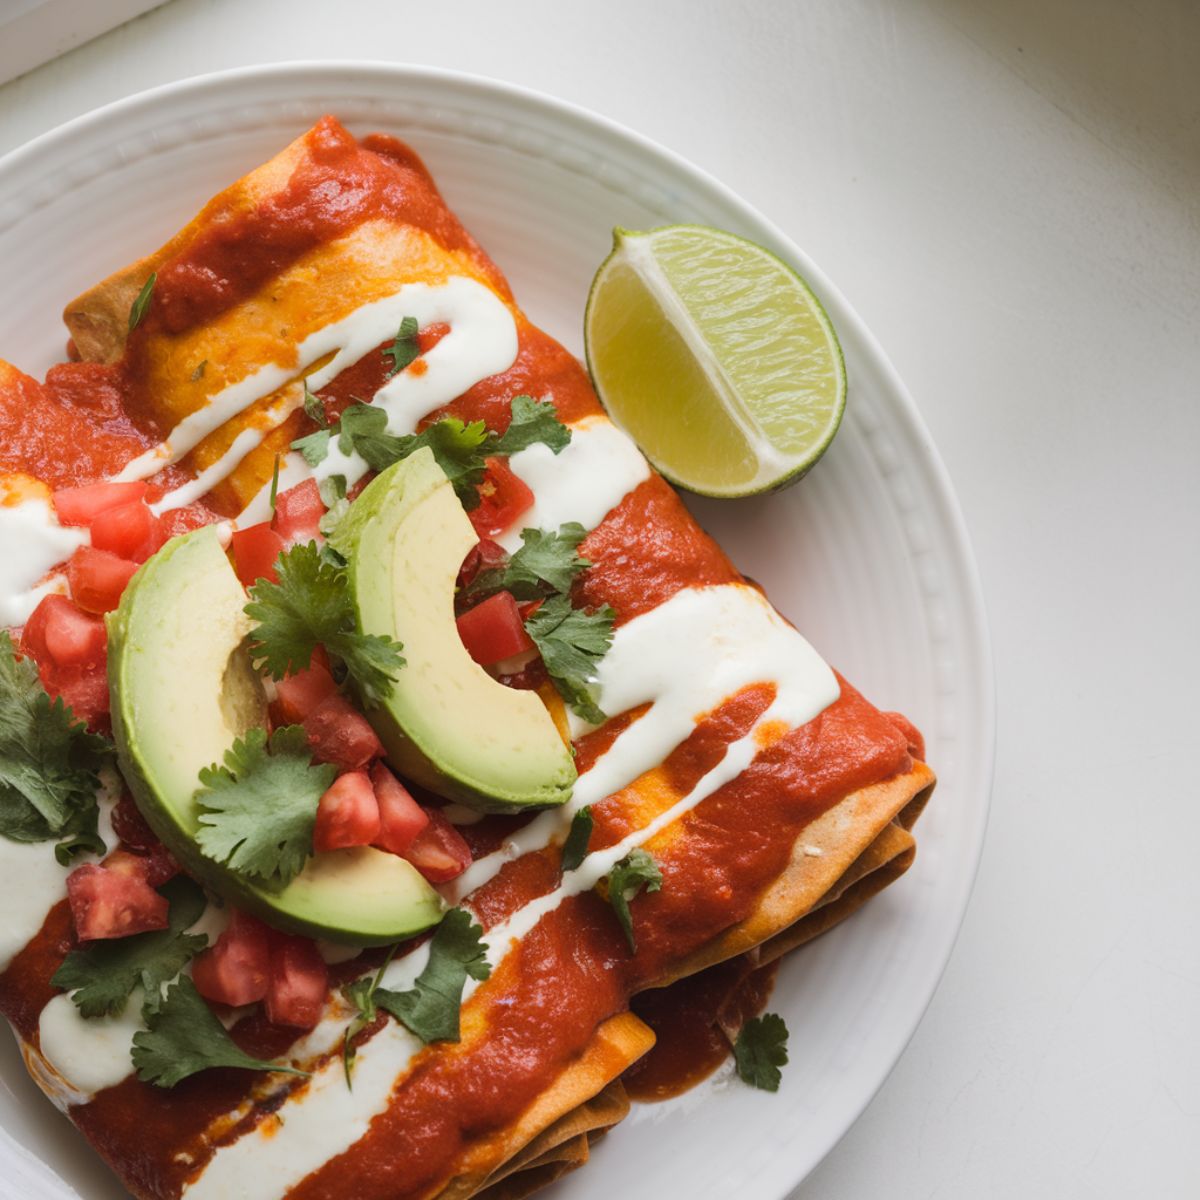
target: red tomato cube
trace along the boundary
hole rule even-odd
[[[68,561],[66,573],[72,597],[79,606],[86,611],[99,614],[114,610],[118,605],[123,591],[138,568],[138,563],[120,557],[108,551],[96,549],[90,546],[80,546]]]
[[[68,898],[77,935],[80,941],[117,938],[151,930],[167,928],[168,922],[168,902],[135,872],[107,869],[90,863],[74,869],[67,879]]]
[[[275,510],[271,526],[287,545],[321,539],[318,526],[326,511],[315,480],[309,479],[277,495]]]
[[[328,970],[315,945],[310,939],[273,932],[270,938],[270,961],[265,999],[267,1017],[272,1023],[303,1029],[312,1029],[319,1021],[328,990]]]
[[[483,538],[492,538],[506,530],[534,504],[534,495],[525,482],[512,472],[504,459],[495,457],[487,459],[487,471],[479,487],[480,502],[468,514],[477,533]]]
[[[458,574],[457,585],[460,589],[467,587],[482,571],[503,565],[509,557],[504,548],[489,538],[482,538],[468,553]]]
[[[260,578],[277,583],[276,560],[285,547],[284,538],[265,521],[243,530],[237,530],[232,534],[231,549],[238,578],[248,589]]]
[[[378,848],[403,856],[415,839],[429,825],[429,817],[391,771],[382,763],[377,763],[372,769],[370,777],[378,807],[380,820],[379,832],[373,843]]]
[[[257,1002],[266,998],[271,965],[271,934],[268,928],[255,918],[237,909],[231,909],[229,925],[213,945],[196,956],[192,962],[192,978],[198,992],[207,1000],[236,1007]]]
[[[324,701],[337,693],[338,688],[327,665],[314,654],[311,664],[308,668],[285,677],[276,683],[276,698],[272,706],[272,714],[278,725],[301,723]]]
[[[101,513],[113,508],[144,499],[148,486],[143,482],[110,482],[60,489],[53,493],[53,504],[60,523],[65,525],[88,526]]]
[[[92,546],[99,550],[107,550],[120,557],[139,562],[145,561],[161,544],[159,523],[147,504],[140,499],[105,509],[94,517],[91,523]]]
[[[362,771],[374,759],[382,757],[384,749],[376,733],[364,716],[358,712],[344,695],[336,693],[327,698],[306,716],[302,722],[315,758],[321,762],[333,763],[344,771]]]
[[[342,848],[371,845],[378,838],[380,831],[380,811],[370,777],[364,771],[351,771],[338,777],[319,801],[313,835],[313,849],[319,853]]]
[[[23,628],[20,653],[32,658],[41,666],[56,668],[81,668],[102,666],[106,663],[107,641],[104,623],[99,617],[85,613],[66,596],[48,595],[41,600]]]
[[[466,841],[439,810],[427,807],[428,824],[412,842],[402,856],[415,866],[428,881],[435,884],[449,881],[461,874],[472,863],[472,856]]]
[[[517,604],[510,592],[501,591],[457,617],[457,628],[464,645],[473,659],[481,665],[490,665],[516,656],[534,648],[534,644],[526,632]]]

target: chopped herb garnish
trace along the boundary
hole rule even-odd
[[[555,592],[568,592],[576,578],[590,563],[576,552],[587,532],[580,523],[571,522],[561,526],[556,533],[527,527],[521,531],[522,544],[505,565],[479,572],[466,591],[472,597],[507,589],[517,600],[531,600],[544,597]]]
[[[303,408],[306,414],[322,429],[327,428],[329,423],[326,414],[323,402],[320,397],[310,390],[306,377],[303,382]]]
[[[326,538],[332,537],[337,526],[349,510],[350,502],[347,497],[347,480],[342,474],[330,476],[320,482],[318,491],[327,510],[320,520],[318,526],[319,532]]]
[[[779,1015],[768,1013],[750,1020],[743,1025],[734,1043],[734,1056],[737,1073],[741,1079],[757,1088],[772,1092],[778,1091],[781,1079],[780,1068],[788,1062],[787,1046],[788,1032],[785,1022]]]
[[[170,986],[157,1011],[147,1016],[147,1029],[137,1032],[133,1037],[132,1061],[140,1080],[166,1088],[172,1087],[189,1076],[213,1067],[224,1067],[308,1076],[306,1072],[249,1056],[241,1051],[197,991],[191,979],[185,974]]]
[[[272,520],[275,514],[281,463],[281,455],[277,453],[274,459],[274,464],[269,496],[269,506]]]
[[[191,376],[191,381],[196,382],[203,378],[207,365],[207,360],[202,360],[194,370]]]
[[[151,273],[145,282],[131,306],[128,321],[128,332],[132,333],[143,320],[149,307],[156,282],[156,273]]]
[[[200,810],[196,840],[205,854],[240,873],[273,886],[285,886],[300,872],[312,850],[312,834],[318,802],[337,774],[333,764],[315,764],[302,726],[287,726],[276,730],[268,740],[264,729],[251,730],[225,753],[224,764],[202,768],[196,802]]]
[[[121,938],[94,941],[68,954],[51,981],[52,985],[72,992],[72,1000],[86,1019],[121,1013],[136,986],[143,989],[143,1015],[155,1013],[161,1004],[163,986],[177,976],[185,964],[208,944],[206,935],[183,932],[198,921],[205,908],[205,896],[199,886],[182,874],[164,885],[160,892],[169,900],[169,928]]]
[[[55,853],[63,864],[80,851],[103,853],[105,846],[97,834],[99,770],[112,750],[106,739],[88,732],[59,697],[52,700],[42,686],[35,663],[29,658],[18,658],[9,633],[0,630],[0,835],[17,842],[60,841]]]
[[[260,578],[250,590],[251,601],[245,610],[255,623],[251,631],[251,651],[256,663],[276,679],[308,667],[317,644],[342,660],[367,704],[379,703],[404,665],[400,644],[382,636],[358,633],[346,573],[311,541],[286,550],[276,561],[277,583]]]
[[[401,322],[392,346],[382,351],[385,357],[391,358],[392,364],[386,378],[390,378],[406,367],[420,355],[418,334],[420,325],[415,317],[404,317]]]
[[[295,440],[291,443],[291,449],[298,451],[310,467],[318,467],[328,455],[331,436],[330,429],[319,429],[310,434]]]
[[[643,891],[658,892],[661,888],[662,878],[660,869],[654,859],[645,850],[635,849],[615,866],[608,876],[608,898],[626,937],[631,953],[637,953],[629,903]]]
[[[458,1042],[460,1035],[460,1012],[464,987],[468,976],[482,982],[489,977],[491,969],[486,957],[487,945],[482,940],[482,930],[465,910],[456,907],[446,914],[430,941],[429,960],[410,991],[398,992],[377,987],[374,992],[374,1004],[394,1016],[423,1042],[447,1041]]]
[[[546,401],[536,401],[527,395],[518,395],[511,401],[511,421],[504,434],[497,436],[489,449],[489,454],[510,456],[536,443],[546,444],[556,455],[571,441],[571,430],[559,420],[553,403]]]
[[[579,867],[587,855],[594,822],[590,806],[585,806],[575,813],[569,832],[563,847],[561,865],[563,872],[572,871]]]
[[[606,716],[596,703],[594,683],[598,664],[610,647],[615,614],[609,605],[591,612],[573,607],[568,596],[560,593],[549,598],[524,622],[526,631],[537,646],[549,676],[564,699],[579,716],[594,724],[602,723]]]
[[[393,946],[373,976],[364,976],[343,986],[342,995],[357,1009],[357,1015],[346,1028],[343,1039],[343,1053],[344,1071],[348,1089],[352,1089],[352,1071],[357,1051],[353,1043],[358,1034],[376,1019],[377,1013],[375,995],[387,967],[391,961],[397,948]]]

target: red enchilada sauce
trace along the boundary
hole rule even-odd
[[[763,750],[745,772],[700,803],[652,847],[663,878],[661,892],[640,895],[631,905],[638,952],[632,956],[609,905],[595,891],[566,899],[517,944],[469,1004],[486,1011],[486,1038],[424,1049],[361,1141],[311,1174],[290,1193],[301,1200],[395,1200],[420,1194],[451,1171],[458,1156],[480,1137],[509,1125],[588,1048],[600,1023],[628,1008],[634,996],[671,975],[672,967],[754,912],[758,899],[787,866],[800,831],[847,794],[910,768],[909,736],[843,682],[841,698],[815,719]],[[224,311],[299,256],[373,215],[420,226],[449,247],[468,250],[508,295],[500,275],[445,207],[416,155],[392,139],[367,139],[365,152],[334,122],[325,120],[308,136],[311,152],[282,190],[252,209],[211,213],[205,229],[160,269],[151,312],[133,336],[125,367],[90,370],[95,409],[79,392],[84,366],[26,397],[31,411],[46,410],[36,434],[5,449],[4,470],[25,470],[55,484],[107,475],[157,438],[125,419],[119,397],[137,363],[136,343],[151,330],[179,333]],[[131,1185],[152,1196],[176,1196],[212,1155],[200,1136],[214,1118],[234,1108],[263,1077],[211,1070],[166,1092],[129,1077],[71,1115]],[[682,588],[740,579],[721,551],[698,529],[668,485],[656,478],[634,489],[586,540],[581,550],[593,564],[577,587],[577,601],[613,605],[621,622],[660,604]],[[444,410],[503,429],[514,392],[550,395],[567,421],[601,411],[579,364],[553,341],[521,320],[518,359],[510,370],[478,385]],[[772,686],[749,687],[703,719],[663,765],[673,789],[683,795],[749,730],[772,699]],[[716,1056],[711,999],[721,992],[716,977],[695,986],[671,1019],[672,992],[632,1002],[663,1030],[665,1050],[632,1077],[634,1088],[670,1089],[687,1057],[671,1027],[705,1029],[697,1071]],[[26,1038],[36,1038],[36,1015],[49,990],[47,981],[69,947],[60,907],[0,981],[0,1002]],[[487,929],[559,885],[557,849],[510,863],[470,901]],[[593,850],[617,843],[631,827],[620,793],[593,806]],[[235,1038],[253,1053],[278,1054],[292,1038],[255,1017],[236,1026]],[[323,394],[333,412],[371,383],[371,367],[353,368]],[[766,973],[736,980],[720,1005],[751,1008],[770,983]],[[582,770],[610,743],[626,716],[580,741],[577,759]],[[0,375],[0,432],[23,403]],[[269,1110],[304,1082],[282,1083]],[[261,1105],[246,1124],[271,1118]]]

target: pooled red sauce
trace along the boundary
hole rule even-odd
[[[680,980],[665,988],[644,991],[632,999],[631,1009],[657,1035],[654,1047],[623,1074],[622,1081],[632,1100],[652,1103],[674,1097],[699,1084],[732,1056],[732,1038],[747,1021],[763,1012],[774,984],[778,962],[755,968],[750,955],[742,955]]]

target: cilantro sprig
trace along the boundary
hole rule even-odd
[[[736,1070],[741,1079],[757,1088],[772,1092],[777,1092],[781,1081],[780,1068],[788,1062],[787,1046],[788,1032],[785,1022],[776,1014],[768,1013],[747,1021],[739,1032],[733,1047]]]
[[[121,1013],[136,987],[143,988],[143,1017],[156,1013],[161,1005],[163,985],[176,977],[188,961],[207,946],[207,935],[185,933],[205,911],[205,897],[200,887],[182,874],[164,885],[160,892],[169,900],[168,928],[116,939],[93,942],[69,953],[51,980],[53,986],[72,992],[72,1000],[85,1019]]]
[[[506,589],[518,600],[527,601],[543,597],[556,592],[568,592],[577,577],[590,563],[576,552],[587,532],[581,524],[569,521],[554,532],[527,527],[521,531],[522,544],[503,565],[481,571],[471,582],[466,590],[467,597],[472,599]]]
[[[244,610],[254,623],[251,632],[251,652],[256,664],[276,679],[308,667],[317,644],[322,645],[343,662],[367,704],[377,704],[386,694],[405,662],[400,644],[383,636],[358,633],[346,573],[322,554],[314,541],[294,546],[279,557],[276,564],[278,583],[260,579],[250,590],[251,601]]]
[[[549,598],[524,621],[526,631],[537,647],[550,678],[565,701],[581,717],[594,724],[601,724],[606,718],[596,701],[594,682],[599,662],[611,646],[615,611],[607,605],[595,611],[574,608],[568,595],[560,593]]]
[[[360,401],[347,408],[336,427],[318,430],[292,443],[313,468],[325,460],[333,440],[342,454],[357,453],[374,471],[381,471],[427,446],[451,482],[464,507],[470,510],[479,504],[477,489],[490,457],[511,455],[536,443],[544,443],[557,453],[570,442],[571,432],[559,419],[552,403],[523,395],[512,398],[510,424],[503,435],[489,431],[482,421],[466,423],[455,417],[445,417],[416,434],[396,435],[387,432],[388,417],[385,409]]]
[[[391,378],[406,367],[419,356],[420,350],[418,337],[419,323],[416,318],[409,316],[402,319],[392,345],[383,351],[384,356],[392,359],[392,365],[386,377]]]
[[[308,1076],[307,1072],[252,1057],[240,1049],[197,991],[191,979],[186,974],[171,985],[156,1012],[147,1016],[147,1028],[136,1033],[132,1045],[132,1061],[140,1080],[169,1089],[192,1075],[212,1067],[224,1067]]]
[[[460,1037],[460,1013],[463,992],[468,976],[480,982],[489,978],[491,967],[486,957],[488,946],[482,939],[482,929],[465,909],[455,908],[447,913],[431,939],[428,962],[416,980],[413,989],[402,992],[377,987],[373,989],[373,1004],[394,1016],[425,1044],[437,1041],[457,1042]]]
[[[300,872],[312,850],[312,834],[318,802],[337,774],[334,765],[313,763],[304,728],[290,725],[276,730],[268,742],[265,730],[253,729],[226,751],[223,764],[202,768],[196,801],[200,809],[196,840],[205,854],[239,872],[273,886],[285,886]]]
[[[357,1052],[354,1041],[358,1034],[375,1020],[378,1012],[375,996],[384,974],[398,947],[393,946],[373,976],[364,976],[343,986],[342,993],[345,999],[356,1008],[356,1015],[343,1034],[343,1064],[347,1087],[352,1090],[352,1072]]]
[[[573,871],[579,867],[587,856],[594,823],[590,806],[585,806],[574,814],[568,835],[564,843],[561,859],[561,868],[563,872]]]
[[[80,850],[103,854],[105,846],[97,831],[99,771],[112,749],[107,740],[88,732],[59,697],[52,700],[42,686],[33,661],[17,657],[9,632],[0,630],[0,835],[17,842],[59,841],[55,854],[64,865]]]
[[[643,891],[654,892],[661,890],[662,878],[660,869],[652,856],[642,849],[635,849],[614,867],[608,877],[608,898],[626,937],[631,953],[637,953],[629,903]]]
[[[128,332],[132,333],[140,324],[144,318],[149,308],[156,283],[156,272],[152,272],[148,277],[131,306],[128,319]]]

